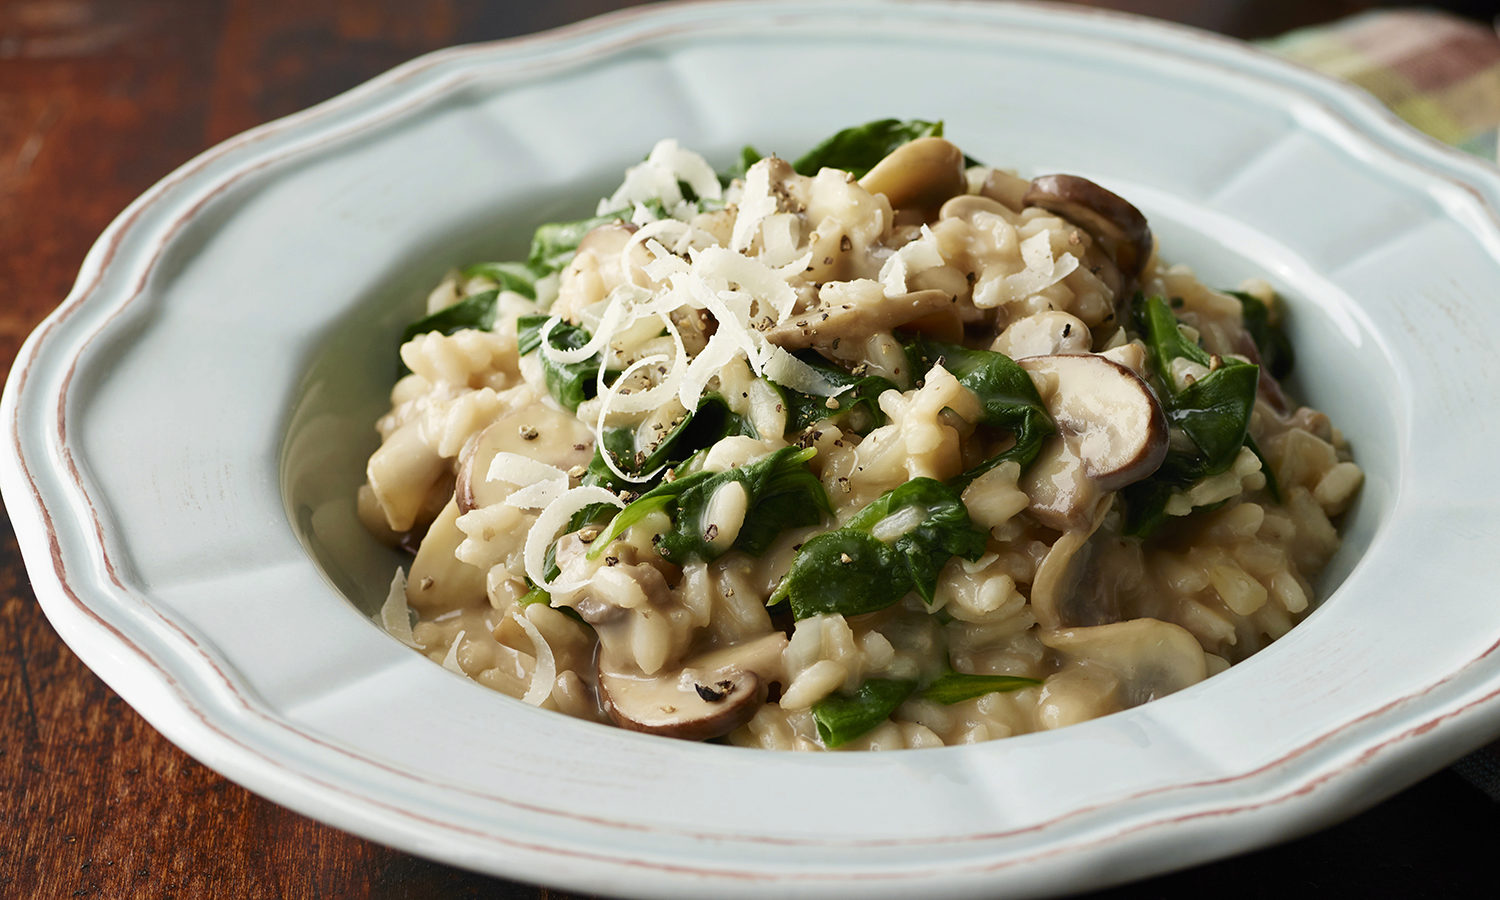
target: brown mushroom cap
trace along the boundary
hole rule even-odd
[[[765,701],[766,687],[755,673],[733,666],[711,669],[687,669],[661,677],[651,677],[608,671],[601,665],[598,675],[599,697],[606,712],[616,725],[634,731],[690,740],[703,740],[723,736],[748,721]]]
[[[1034,178],[1023,198],[1024,205],[1042,208],[1074,223],[1088,232],[1113,260],[1123,277],[1119,292],[1126,300],[1133,292],[1154,248],[1152,235],[1146,218],[1136,207],[1114,193],[1083,177],[1063,174],[1055,174]]]
[[[1031,499],[1030,512],[1044,524],[1066,531],[1088,521],[1102,495],[1148,476],[1162,464],[1169,445],[1165,414],[1149,387],[1134,372],[1100,355],[1042,355],[1016,361],[1030,375],[1059,432],[1046,441],[1036,461],[1024,473],[1021,485]]]

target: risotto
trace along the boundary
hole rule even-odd
[[[1277,297],[1263,281],[1217,291],[1159,256],[1146,218],[1126,200],[1081,176],[1023,177],[975,162],[942,136],[941,123],[886,120],[842,131],[793,162],[746,148],[733,172],[719,174],[703,157],[664,139],[589,219],[540,227],[525,261],[474,264],[445,277],[400,346],[402,369],[358,498],[361,519],[376,537],[414,553],[378,616],[389,633],[451,670],[532,705],[652,734],[776,749],[895,749],[966,743],[1059,727],[1142,704],[1217,674],[1287,632],[1313,603],[1313,583],[1340,543],[1334,523],[1357,493],[1363,476],[1326,415],[1292,402],[1278,384],[1293,364]]]

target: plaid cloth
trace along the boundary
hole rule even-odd
[[[1414,127],[1440,140],[1491,161],[1497,161],[1497,137],[1500,133],[1500,38],[1493,27],[1436,10],[1404,9],[1368,12],[1326,25],[1298,30],[1264,42],[1262,46],[1290,60],[1340,78],[1364,88]]]
[[[1262,43],[1263,47],[1288,59],[1363,87],[1419,131],[1493,162],[1500,158],[1500,38],[1495,28],[1435,10],[1406,9],[1368,12],[1326,25],[1297,30]],[[1453,770],[1495,800],[1500,802],[1500,740],[1454,763]]]

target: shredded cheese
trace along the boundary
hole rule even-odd
[[[546,578],[545,563],[546,552],[574,514],[592,504],[603,503],[622,509],[626,504],[611,491],[599,486],[581,486],[572,489],[555,499],[545,507],[528,533],[523,548],[524,567],[527,575],[536,586],[553,593],[576,590],[584,585],[586,581],[568,582],[554,581]]]
[[[463,676],[469,677],[458,662],[459,647],[466,635],[466,630],[460,630],[455,636],[442,663],[443,667]]]
[[[510,615],[526,634],[532,645],[535,662],[527,691],[521,698],[523,702],[540,708],[550,697],[558,674],[555,655],[546,639],[527,614],[518,610],[512,610]]]
[[[404,571],[398,566],[392,579],[387,598],[376,617],[378,622],[387,633],[413,649],[422,649],[422,645],[415,640],[411,624],[409,608],[406,597],[407,578]]]

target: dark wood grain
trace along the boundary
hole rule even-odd
[[[2,0],[0,18],[0,371],[7,371],[23,338],[66,294],[89,245],[114,216],[148,186],[196,153],[244,129],[327,98],[422,52],[452,44],[533,32],[629,4],[604,0],[490,4],[475,0],[407,0],[268,3],[255,0]],[[565,897],[569,895],[474,875],[367,842],[282,809],[221,778],[165,741],[75,658],[39,612],[6,517],[0,531],[0,897]],[[1500,838],[1500,820],[1489,802],[1452,775],[1442,774],[1347,824],[1293,844],[1124,889],[1112,896],[1259,895],[1269,882],[1326,890],[1355,888],[1380,897],[1419,892],[1478,897],[1478,861]],[[1125,0],[1106,4],[1251,38],[1325,20],[1371,5],[1347,0],[1207,3]]]

